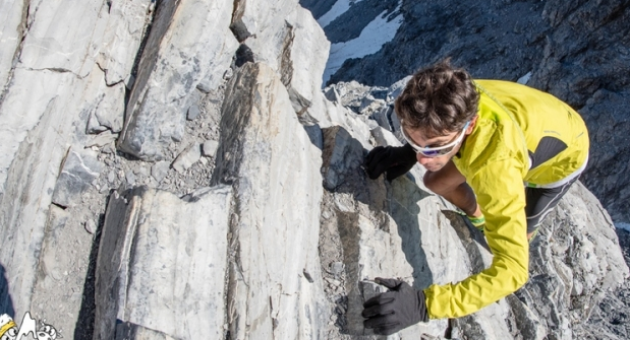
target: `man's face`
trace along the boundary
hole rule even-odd
[[[421,129],[416,130],[406,129],[405,127],[405,132],[409,138],[413,141],[413,143],[421,147],[439,147],[454,142],[463,132],[459,131],[453,132],[442,136],[430,137]],[[444,167],[459,150],[462,143],[458,143],[451,151],[443,155],[432,157],[428,157],[419,152],[416,153],[417,161],[429,171],[434,172],[438,171]],[[472,127],[465,130],[464,133],[467,135],[471,133]]]

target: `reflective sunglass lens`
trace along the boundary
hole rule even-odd
[[[425,150],[421,149],[417,150],[418,152],[427,157],[435,157],[445,155],[452,151],[453,147],[439,150]]]
[[[420,153],[424,155],[424,156],[431,157],[435,157],[440,155],[440,152],[438,151],[426,151],[420,150]]]

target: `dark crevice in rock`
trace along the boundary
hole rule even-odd
[[[337,305],[339,318],[338,322],[341,327],[341,332],[346,333],[355,329],[348,329],[348,326],[355,326],[357,320],[353,320],[357,313],[347,313],[350,310],[357,312],[361,309],[361,292],[359,287],[359,283],[363,278],[359,277],[360,267],[359,259],[360,251],[360,245],[359,243],[361,231],[359,227],[359,214],[337,211],[337,216],[338,230],[343,251],[343,261],[345,268],[345,289],[347,296],[341,300],[347,303]]]
[[[236,309],[235,305],[236,301],[236,290],[237,280],[246,283],[243,279],[242,267],[238,256],[240,249],[238,224],[239,217],[238,213],[240,204],[238,199],[235,195],[232,199],[228,236],[227,234],[228,241],[226,261],[225,285],[224,294],[224,301],[225,311],[224,318],[227,328],[224,335],[226,340],[230,340],[233,338],[229,335],[233,332],[237,333],[235,328],[239,325],[233,314]]]
[[[75,73],[71,70],[63,68],[58,68],[53,67],[49,68],[36,69],[32,68],[25,68],[26,70],[33,71],[48,71],[58,73],[70,73],[79,79],[83,79],[83,78],[87,77],[87,75],[83,76],[80,75]]]
[[[231,185],[235,193],[239,192],[239,184],[238,176],[242,162],[242,132],[249,123],[253,105],[252,98],[249,94],[253,90],[258,72],[257,64],[247,63],[235,73],[226,86],[225,100],[221,109],[221,113],[219,147],[216,153],[215,167],[210,180],[210,186],[215,186],[222,183]],[[238,334],[239,320],[236,314],[237,304],[237,286],[241,284],[247,287],[248,283],[245,278],[240,259],[241,245],[239,235],[239,223],[241,203],[237,194],[232,199],[229,225],[227,253],[227,267],[225,281],[225,321],[227,325],[225,339],[232,339],[232,334]]]
[[[226,87],[225,98],[221,110],[219,147],[217,151],[215,163],[216,167],[210,180],[210,185],[214,186],[221,183],[228,184],[234,184],[242,162],[242,143],[240,134],[250,121],[253,99],[249,92],[253,90],[256,78],[259,71],[257,64],[249,63],[237,71]]]
[[[51,204],[56,206],[64,210],[65,210],[69,207],[53,202],[51,202]]]
[[[131,75],[135,80],[128,99],[125,101],[123,130],[122,130],[116,146],[122,151],[129,154],[135,155],[138,151],[139,146],[131,142],[126,142],[126,136],[127,130],[133,130],[136,123],[133,115],[136,107],[139,107],[146,94],[146,85],[153,71],[158,60],[161,42],[169,28],[173,17],[179,5],[179,1],[173,2],[165,0],[157,1],[152,19],[146,29],[132,69]]]
[[[107,80],[107,76],[108,70],[102,67],[99,62],[96,62],[97,67],[104,73],[104,81],[106,86],[109,87],[113,87],[119,84],[124,83],[124,79],[114,82],[108,82]],[[127,99],[126,95],[125,98],[125,104],[126,106]],[[126,89],[126,93],[128,91],[127,87]]]
[[[117,320],[116,328],[115,335],[116,333],[116,337],[114,340],[132,339],[136,339],[138,329],[137,325],[127,322],[120,322]]]
[[[128,264],[133,262],[132,255],[128,254],[130,247],[127,243],[127,237],[134,238],[137,224],[138,212],[134,208],[139,205],[138,198],[148,189],[145,187],[137,187],[136,189],[128,190],[120,194],[116,191],[112,192],[107,201],[107,207],[102,224],[97,235],[99,240],[91,251],[96,252],[94,275],[94,308],[89,299],[85,299],[81,309],[85,306],[86,310],[92,308],[94,315],[94,324],[93,329],[94,339],[115,339],[118,307],[118,294],[125,294],[120,289],[126,289],[128,282],[120,282],[121,271],[126,271]],[[93,264],[90,257],[90,267]],[[122,277],[127,277],[126,272]]]
[[[536,328],[537,326],[535,322],[527,308],[516,296],[512,294],[506,297],[506,300],[510,307],[511,315],[513,318],[520,337],[526,340],[537,339]]]
[[[253,52],[247,45],[243,44],[241,44],[237,50],[235,54],[235,60],[234,65],[238,68],[242,67],[245,63],[253,63],[254,61],[254,57]]]
[[[279,59],[281,81],[286,88],[290,88],[291,83],[294,69],[293,64],[291,57],[291,52],[293,41],[295,37],[294,28],[287,22],[285,22],[285,35],[281,52]]]
[[[388,130],[392,132],[395,132],[395,126],[393,122],[393,118],[392,118],[395,114],[394,107],[393,103],[392,105],[388,105],[387,110],[386,116],[388,124]]]
[[[303,274],[305,278],[306,278],[309,283],[313,283],[314,281],[314,280],[311,275],[306,269],[305,267],[303,270]]]
[[[156,7],[150,6],[148,8],[146,17],[150,18],[146,22],[143,32],[141,42],[134,58],[134,61],[131,70],[130,77],[135,80],[130,81],[126,90],[130,93],[138,73],[138,70],[143,53],[149,39],[150,33],[152,30],[153,23],[157,16],[158,11]],[[125,103],[125,109],[128,102],[128,98],[126,98]],[[107,71],[103,69],[104,73]]]
[[[246,5],[247,5],[246,0],[234,0],[232,20],[231,23],[230,28],[237,40],[241,43],[247,39],[251,34],[248,30],[246,26],[242,21],[242,17],[245,11]]]
[[[93,339],[94,331],[95,314],[94,312],[96,308],[95,293],[96,285],[96,268],[97,260],[100,244],[101,234],[105,221],[105,215],[101,213],[99,220],[89,257],[89,263],[86,278],[84,283],[82,300],[76,325],[75,327],[74,340],[89,340]],[[105,204],[107,205],[109,200],[109,196]]]

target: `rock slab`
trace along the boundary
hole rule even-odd
[[[114,193],[110,199],[99,250],[96,276],[96,312],[95,339],[115,339],[118,335],[117,320],[130,323],[164,334],[165,338],[192,339],[206,337],[223,338],[225,303],[224,279],[226,268],[228,219],[232,197],[231,187],[219,186],[207,191],[191,202],[185,201],[170,193],[142,187],[135,188],[121,195]]]
[[[227,87],[222,113],[220,145],[217,154],[217,164],[211,183],[232,183],[235,188],[235,209],[230,230],[234,254],[230,260],[228,298],[228,321],[231,336],[236,339],[271,339],[322,338],[330,311],[326,310],[317,246],[320,212],[317,208],[322,198],[321,176],[319,170],[321,151],[312,145],[307,134],[299,123],[291,104],[288,93],[275,71],[264,63],[247,63],[237,71]]]

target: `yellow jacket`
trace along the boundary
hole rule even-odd
[[[433,285],[424,290],[429,318],[460,317],[471,313],[514,292],[528,280],[529,245],[526,235],[525,196],[524,183],[533,186],[545,185],[559,181],[578,170],[587,159],[589,144],[587,129],[579,114],[566,104],[551,95],[517,83],[493,80],[476,80],[476,84],[480,93],[478,120],[472,132],[465,140],[453,161],[474,191],[479,205],[486,219],[484,231],[489,246],[494,256],[491,266],[481,272],[455,284]],[[556,155],[549,158],[549,149]]]

